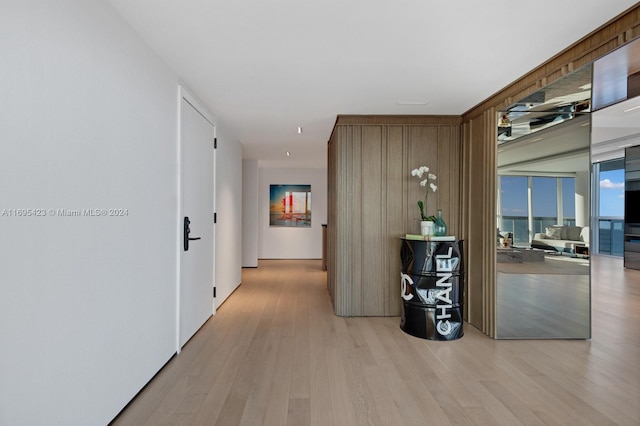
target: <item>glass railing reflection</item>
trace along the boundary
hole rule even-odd
[[[597,218],[598,227],[597,231],[598,238],[597,253],[602,254],[616,256],[623,256],[624,246],[624,220],[619,218]],[[510,232],[513,236],[513,244],[516,246],[528,246],[530,243],[530,239],[528,227],[528,218],[519,216],[502,216],[502,226],[499,232],[502,233]],[[550,217],[533,217],[533,234],[538,233],[544,233],[547,227],[557,224],[556,218]],[[563,225],[575,226],[575,218],[564,218]]]
[[[615,256],[623,256],[624,252],[624,219],[602,218],[602,217],[598,219],[598,253]]]

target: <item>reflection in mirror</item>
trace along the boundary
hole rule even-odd
[[[573,119],[582,113],[590,112],[591,82],[591,66],[589,65],[578,70],[522,99],[500,112],[498,122],[498,145],[526,136]]]
[[[640,96],[640,38],[626,44],[594,62],[593,67],[592,110],[596,111],[621,102]],[[617,115],[621,117],[624,115]]]
[[[500,339],[539,338],[590,338],[590,278],[589,253],[590,169],[589,151],[590,139],[590,95],[591,67],[588,66],[568,75],[511,106],[498,114],[497,169],[498,174],[497,225],[496,246],[497,308],[496,337]]]
[[[593,105],[591,143],[591,151],[593,190],[592,227],[592,255],[603,255],[622,258],[624,269],[635,269],[636,243],[640,226],[635,224],[640,220],[636,215],[638,202],[633,196],[638,184],[631,166],[634,161],[630,157],[640,144],[640,39],[636,39],[594,62],[593,75]]]

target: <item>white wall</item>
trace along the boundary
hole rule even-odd
[[[216,132],[218,143],[216,153],[216,201],[217,223],[215,228],[216,238],[216,263],[215,282],[217,290],[216,306],[220,306],[241,282],[242,247],[242,146],[237,140],[227,133],[223,125],[219,124],[216,128]]]
[[[259,258],[264,259],[322,259],[322,224],[326,224],[327,218],[327,169],[293,169],[259,168],[259,220],[260,224],[259,233]],[[312,224],[311,228],[269,227],[269,189],[271,184],[311,184],[311,194]]]
[[[1,63],[0,142],[0,425],[106,425],[175,353],[176,318],[177,206],[177,88],[180,80],[145,44],[105,0],[26,0],[3,3],[0,18],[0,59]],[[240,272],[240,145],[218,125],[219,142],[217,178],[218,198],[217,284],[222,287],[238,285]],[[112,209],[128,209],[125,217],[61,217],[50,210]],[[46,216],[16,216],[28,212],[13,209],[35,209]]]
[[[258,231],[259,227],[258,218],[258,160],[243,160],[243,182],[242,189],[243,205],[242,216],[243,220],[242,241],[242,267],[258,267]]]

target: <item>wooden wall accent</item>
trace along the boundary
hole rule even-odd
[[[462,214],[463,232],[468,242],[470,256],[467,262],[468,308],[468,321],[487,335],[495,337],[495,301],[496,190],[496,159],[497,151],[496,140],[497,112],[544,86],[622,46],[640,35],[640,2],[625,13],[598,29],[468,111],[462,115],[463,177],[463,210]]]
[[[495,264],[496,252],[495,248],[496,232],[496,157],[493,153],[495,146],[477,143],[478,140],[495,142],[497,135],[497,130],[494,110],[490,110],[478,117],[464,122],[462,126],[463,166],[462,174],[463,178],[463,214],[464,234],[467,240],[466,263],[468,289],[465,293],[467,312],[467,321],[488,334],[486,330],[492,330],[496,318],[491,314],[495,312]]]
[[[411,170],[426,164],[437,177],[438,191],[430,194],[427,207],[429,214],[435,214],[437,208],[441,208],[451,234],[460,235],[462,152],[460,142],[460,117],[398,116],[338,116],[329,144],[328,187],[328,234],[327,283],[336,314],[342,316],[400,316],[400,237],[407,233],[419,233],[419,210],[416,203],[424,194],[417,178],[411,176]]]

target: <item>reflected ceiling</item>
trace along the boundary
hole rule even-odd
[[[565,122],[572,117],[579,118],[581,114],[571,114],[570,105],[587,105],[589,91],[585,90],[591,79],[590,67],[584,67],[516,103],[506,110],[504,115],[511,119],[511,134],[507,137],[503,127],[503,136],[499,139],[498,174],[525,174],[534,171],[551,174],[570,169],[577,171],[586,169],[583,157],[581,141],[591,138],[591,163],[623,158],[625,147],[640,145],[640,96],[627,99],[627,76],[640,72],[640,39],[624,46],[594,63],[593,88],[594,92],[592,105],[596,106],[596,91],[601,98],[597,103],[601,105],[606,101],[608,105],[591,113],[592,121],[591,126],[580,120],[554,129],[554,125]],[[570,111],[561,111],[564,107]],[[614,90],[614,86],[621,87]]]
[[[595,112],[592,115],[592,163],[615,159],[625,157],[624,149],[629,146],[640,145],[640,98],[636,97]]]
[[[587,65],[567,75],[522,99],[501,112],[498,118],[498,144],[503,144],[514,140],[546,129],[572,119],[580,113],[590,112],[592,69],[591,65]]]
[[[596,111],[592,115],[592,162],[595,163],[624,157],[624,149],[629,146],[640,145],[640,99],[634,91],[628,89],[628,77],[638,73],[640,69],[640,40],[636,40],[597,60],[594,64],[594,88],[593,103],[596,108],[600,105],[610,105]],[[633,95],[637,97],[626,98]]]
[[[525,136],[513,141],[503,143],[498,146],[497,166],[499,175],[544,175],[559,176],[589,170],[589,150],[590,122],[588,114],[580,114],[573,119],[560,126],[550,127],[539,132]]]
[[[498,174],[549,175],[557,176],[589,170],[590,110],[592,67],[588,65],[577,70],[546,86],[513,104],[498,115],[498,154],[497,158]]]

